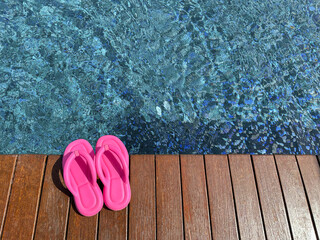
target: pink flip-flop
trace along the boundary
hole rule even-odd
[[[129,204],[131,197],[131,192],[129,180],[129,156],[127,150],[125,146],[120,139],[116,137],[111,135],[107,135],[100,138],[97,143],[96,146],[95,164],[98,175],[104,185],[103,195],[105,204],[109,209],[116,210],[120,210],[125,208]]]
[[[95,167],[94,162],[94,152],[92,147],[89,142],[83,139],[78,139],[78,140],[71,142],[67,147],[64,153],[63,158],[63,175],[65,183],[67,187],[74,197],[75,204],[79,213],[85,216],[92,216],[98,213],[102,209],[103,205],[103,198],[102,193],[97,183],[97,176]]]

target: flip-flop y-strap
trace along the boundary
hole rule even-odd
[[[107,151],[111,152],[114,155],[119,159],[122,165],[122,169],[124,174],[122,180],[123,178],[124,183],[128,183],[129,179],[129,168],[126,162],[125,158],[118,147],[112,144],[107,144],[103,146],[102,146],[96,155],[96,168],[98,175],[100,178],[102,182],[106,182],[108,177],[109,179],[110,177],[111,176],[107,176],[107,179],[103,171],[101,166],[102,154],[103,154]],[[108,172],[105,173],[108,174]]]
[[[94,185],[96,181],[96,172],[95,168],[94,163],[91,159],[91,157],[87,152],[83,151],[80,150],[80,151],[77,150],[70,154],[70,155],[65,162],[63,170],[63,174],[65,183],[67,187],[74,196],[78,196],[79,193],[78,193],[77,189],[75,189],[71,181],[70,172],[71,172],[70,169],[71,164],[75,159],[76,157],[80,156],[87,160],[88,161],[86,161],[89,167],[91,175],[91,184]]]

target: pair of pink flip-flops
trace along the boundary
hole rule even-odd
[[[85,216],[92,216],[98,213],[103,208],[103,201],[109,209],[116,210],[124,209],[129,203],[131,198],[131,193],[129,179],[129,156],[126,147],[119,138],[111,135],[100,137],[96,145],[96,153],[95,155],[92,147],[89,142],[83,139],[79,139],[70,143],[65,150],[63,157],[63,175],[66,186],[74,196],[75,205],[80,213]],[[104,186],[103,195],[97,183],[97,173]]]

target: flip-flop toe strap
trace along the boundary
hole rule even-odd
[[[71,164],[76,158],[77,157],[81,156],[82,158],[86,159],[87,165],[89,167],[91,175],[91,181],[90,181],[92,185],[96,182],[96,172],[95,168],[94,163],[91,156],[87,153],[87,152],[79,150],[81,151],[76,151],[72,152],[65,162],[63,170],[63,174],[65,183],[67,187],[73,195],[78,195],[78,190],[74,188],[73,184],[71,182],[71,172],[70,170]]]
[[[129,169],[124,157],[120,149],[117,147],[111,144],[106,144],[100,148],[96,155],[96,166],[97,172],[100,178],[103,182],[106,182],[106,179],[102,169],[101,164],[102,154],[103,154],[108,151],[117,157],[120,161],[122,165],[122,169],[124,174],[123,179],[125,184],[126,183],[129,181]]]

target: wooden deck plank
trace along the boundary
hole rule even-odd
[[[273,155],[252,155],[253,160],[257,183],[263,215],[267,237],[269,239],[291,239],[291,235],[289,226],[284,202],[282,194],[281,188]]]
[[[229,155],[230,168],[234,191],[234,194],[236,205],[240,235],[242,239],[256,239],[258,240],[265,239],[265,236],[262,218],[260,210],[259,202],[254,175],[252,167],[250,155]]]
[[[17,160],[16,170],[15,172],[7,214],[4,225],[3,234],[3,239],[33,239],[34,231],[36,221],[43,176],[46,158],[46,155],[20,155]]]
[[[127,212],[128,208],[126,208],[120,211],[114,211],[110,210],[105,207],[100,211],[99,222],[99,228],[98,239],[103,239],[122,240],[126,240],[127,238]]]
[[[320,237],[320,170],[318,161],[316,157],[317,156],[307,155],[298,155],[297,158],[301,173],[302,177],[306,190],[310,205],[318,237]]]
[[[69,219],[68,224],[67,235],[67,239],[77,240],[88,239],[96,239],[97,237],[98,218],[98,214],[94,216],[90,217],[82,216],[76,209],[74,202],[73,201],[70,205]]]
[[[141,240],[146,239],[156,239],[156,216],[155,183],[155,162],[154,155],[133,155],[130,159],[130,180],[132,196],[131,197],[131,201],[129,207],[129,239]]]
[[[277,165],[284,195],[285,200],[287,207],[289,218],[294,239],[306,239],[311,240],[316,239],[316,235],[313,226],[304,189],[295,156],[293,155],[275,155]]]
[[[174,239],[184,239],[183,228],[182,203],[181,188],[179,155],[156,155],[156,183],[157,217],[157,239],[161,240]]]
[[[210,205],[211,218],[212,232],[213,239],[238,239],[238,234],[233,195],[230,174],[227,156],[225,155],[205,155],[205,161],[207,180],[209,201]]]
[[[69,192],[65,187],[63,183],[62,170],[62,157],[59,155],[50,155],[47,160],[47,164],[45,173],[42,191],[36,228],[35,238],[40,240],[45,239],[53,239],[51,240],[60,239],[65,239],[66,231],[67,220],[69,209]]]
[[[203,155],[181,155],[181,173],[182,183],[183,205],[185,237],[187,239],[211,239],[210,221],[209,214],[207,193],[205,173]]]
[[[1,221],[0,230],[0,237],[2,232],[7,209],[7,205],[8,205],[11,187],[14,171],[16,163],[17,155],[0,155],[0,187],[1,185],[0,192],[0,217]]]

